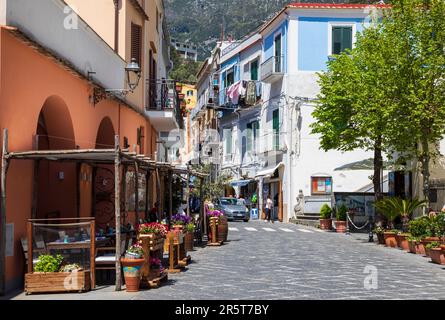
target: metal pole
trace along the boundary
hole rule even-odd
[[[8,130],[4,128],[3,133],[2,162],[1,173],[1,203],[0,224],[1,228],[0,251],[0,295],[5,295],[6,291],[6,270],[5,266],[6,262],[6,179],[8,167],[8,161],[6,157],[8,152]],[[28,264],[30,263],[32,266],[32,255],[28,257]],[[32,254],[32,248],[31,251]]]

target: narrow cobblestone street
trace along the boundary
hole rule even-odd
[[[366,234],[347,235],[321,232],[315,229],[289,224],[268,224],[261,221],[248,223],[230,223],[229,243],[221,247],[199,248],[191,253],[193,262],[184,273],[169,275],[169,282],[159,289],[130,294],[125,292],[115,293],[112,287],[103,288],[86,294],[46,295],[18,296],[14,299],[96,299],[179,300],[253,299],[257,300],[270,299],[402,299],[444,299],[445,273],[443,266],[431,264],[427,258],[410,254],[397,249],[391,249],[368,243]],[[364,288],[364,282],[367,275],[364,271],[367,266],[375,266],[378,271],[378,290],[368,290]]]

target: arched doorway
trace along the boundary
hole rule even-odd
[[[114,167],[109,165],[102,165],[94,168],[93,171],[93,194],[94,192],[93,201],[93,212],[96,222],[97,227],[104,230],[109,225],[114,225],[115,208],[114,203],[115,198],[114,195]],[[115,131],[111,120],[109,117],[105,117],[100,123],[96,139],[96,149],[113,149],[114,147]]]
[[[77,203],[76,199],[77,191],[76,183],[77,179],[75,164],[44,161],[40,161],[37,165],[36,170],[38,170],[38,189],[36,195],[36,218],[77,217]],[[44,103],[39,115],[36,132],[36,148],[39,150],[69,150],[76,149],[74,130],[69,110],[65,102],[59,96],[50,96]]]

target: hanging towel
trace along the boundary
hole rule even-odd
[[[260,99],[262,95],[262,82],[258,81],[256,83],[256,95],[257,99]]]
[[[256,103],[257,99],[257,93],[256,82],[254,81],[248,81],[247,85],[246,104],[249,105],[253,105]]]

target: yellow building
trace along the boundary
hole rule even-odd
[[[197,103],[197,90],[195,85],[186,84],[182,84],[182,90],[181,92],[184,98],[186,113],[184,113],[185,117],[184,116],[185,131],[184,135],[185,139],[185,144],[181,152],[183,161],[189,161],[188,156],[186,155],[190,155],[193,149],[191,141],[192,124],[191,117],[191,111],[196,107]]]

